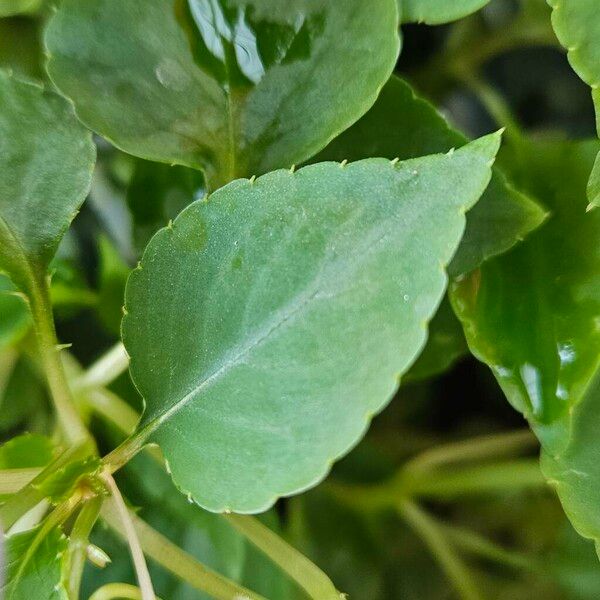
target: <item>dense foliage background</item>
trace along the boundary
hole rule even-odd
[[[376,417],[364,439],[334,467],[328,479],[305,494],[281,500],[260,519],[316,563],[349,598],[374,600],[472,598],[508,599],[594,599],[600,597],[600,567],[592,542],[577,535],[538,467],[539,444],[521,414],[508,403],[492,371],[469,352],[462,328],[446,298],[433,322],[428,345],[386,410]],[[450,24],[402,24],[402,50],[394,71],[403,81],[390,80],[372,111],[312,161],[424,155],[462,144],[460,135],[446,131],[427,104],[414,106],[408,83],[420,97],[427,98],[452,125],[472,139],[505,126],[504,143],[497,162],[518,190],[533,200],[530,218],[540,224],[555,198],[585,197],[588,178],[597,148],[594,111],[589,88],[573,70],[551,27],[550,8],[540,0],[493,0],[478,12]],[[60,340],[71,344],[64,360],[73,378],[118,342],[125,283],[151,236],[207,189],[202,173],[187,167],[155,163],[124,153],[100,136],[93,137],[99,151],[90,194],[54,257],[51,296]],[[114,475],[124,495],[146,521],[174,542],[213,568],[272,600],[302,597],[299,588],[223,519],[188,503],[161,468],[144,453]],[[468,339],[473,351],[489,364],[488,341],[499,339],[498,364],[527,345],[518,293],[531,293],[528,306],[536,306],[530,331],[554,327],[555,308],[542,306],[534,288],[553,274],[543,261],[537,263],[517,247],[482,267],[487,288],[484,314],[473,314],[463,268],[453,284],[454,307],[465,324],[475,319],[481,329]],[[4,442],[23,432],[46,434],[51,428],[52,410],[37,359],[27,311],[15,296],[0,295],[0,434]],[[0,66],[16,76],[48,83],[42,35],[53,9],[40,1],[30,9],[0,19]],[[87,564],[81,596],[86,598],[105,582],[136,582],[125,545],[102,524],[93,531],[92,539],[113,561],[103,569]],[[88,418],[102,455],[114,448],[124,436],[101,411],[102,395],[116,394],[138,413],[142,402],[126,371],[101,391]],[[150,568],[157,595],[166,600],[207,598],[151,561]],[[600,245],[596,230],[578,232],[579,252],[596,256]],[[409,107],[426,126],[406,147]],[[502,345],[506,331],[524,339],[516,348]],[[0,289],[13,289],[9,279],[0,274]],[[473,255],[464,254],[461,265],[473,265]],[[565,228],[553,234],[557,240],[571,232]],[[564,251],[559,247],[552,259],[560,263]],[[481,230],[482,245],[494,232]]]

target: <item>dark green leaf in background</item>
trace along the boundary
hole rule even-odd
[[[472,352],[491,367],[511,403],[526,416],[542,443],[544,472],[558,486],[559,494],[577,529],[589,537],[600,538],[600,524],[597,510],[600,475],[598,457],[600,449],[596,432],[599,396],[597,382],[600,365],[600,214],[597,210],[586,211],[586,181],[598,149],[597,142],[554,142],[546,140],[541,143],[528,142],[521,153],[528,158],[514,169],[522,184],[534,190],[552,212],[550,220],[523,243],[505,255],[484,264],[477,272],[452,286],[451,293],[454,307],[463,325]]]
[[[98,2],[64,1],[50,24],[46,39],[50,56],[49,73],[61,91],[74,100],[81,120],[127,152],[148,159],[203,169],[212,190],[239,176],[255,175],[304,161],[368,110],[394,67],[399,47],[396,0],[355,0],[337,1],[291,0],[283,4],[278,0],[219,0],[210,3],[199,0],[171,2],[164,0],[102,0]]]
[[[254,181],[239,180],[185,210],[172,225],[160,231],[148,245],[139,268],[132,273],[127,286],[123,338],[131,360],[131,374],[147,405],[135,439],[158,442],[164,451],[176,484],[203,506],[215,511],[257,512],[270,506],[279,495],[293,494],[321,480],[332,462],[359,440],[370,417],[390,401],[400,376],[413,361],[426,340],[426,327],[442,297],[446,283],[444,267],[453,255],[464,228],[464,212],[477,201],[488,183],[499,137],[493,134],[455,152],[395,164],[381,158],[348,164],[322,163],[293,172],[277,170]]]

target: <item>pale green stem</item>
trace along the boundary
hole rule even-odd
[[[87,390],[105,387],[127,370],[129,362],[129,358],[122,343],[119,342],[97,360],[82,374],[73,382],[72,386],[75,391]]]
[[[459,527],[443,523],[439,523],[440,527],[452,544],[464,551],[488,560],[520,570],[524,570],[534,572],[542,572],[544,567],[532,558],[521,553],[507,550],[475,532]]]
[[[114,480],[111,475],[105,474],[103,478],[111,494],[111,498],[106,502],[111,502],[123,528],[125,538],[129,546],[130,552],[142,598],[142,600],[156,600],[152,583],[140,542],[129,511]]]
[[[89,542],[89,536],[98,517],[102,503],[102,497],[95,497],[90,499],[85,503],[75,521],[73,528],[69,537],[69,573],[67,581],[70,600],[78,600],[82,576],[87,556],[87,549]]]
[[[231,581],[208,568],[151,527],[130,511],[130,519],[134,527],[141,545],[146,555],[179,578],[187,582],[196,589],[206,593],[218,600],[266,600],[261,596]],[[124,535],[121,528],[121,522],[114,506],[105,502],[100,515],[114,531],[123,538]]]
[[[41,362],[45,373],[52,400],[55,408],[57,419],[64,437],[71,445],[77,445],[92,439],[77,410],[67,381],[60,355],[61,348],[57,339],[48,288],[48,278],[40,277],[31,284],[29,299],[38,343]]]
[[[536,447],[538,443],[534,435],[528,430],[520,430],[511,432],[489,435],[485,435],[462,441],[436,446],[419,454],[404,464],[403,470],[412,472],[435,468],[449,464],[505,456]]]
[[[329,578],[313,563],[271,530],[256,519],[245,516],[233,514],[229,514],[224,517],[236,530],[242,534],[294,580],[313,600],[339,600],[344,597],[337,590]]]
[[[26,468],[22,469],[14,469],[0,470],[0,495],[14,494],[28,484],[41,472],[41,468]]]
[[[122,583],[112,583],[104,586],[95,591],[89,598],[89,600],[143,600],[140,589],[138,587]],[[158,596],[156,600],[160,600]]]
[[[73,461],[84,457],[90,454],[90,444],[84,444],[78,447],[73,447],[64,452],[54,461],[47,466],[43,470],[21,489],[7,500],[0,508],[0,523],[6,531],[20,518],[44,499],[44,495],[40,490],[39,486],[46,478]]]
[[[472,574],[460,558],[453,550],[435,521],[416,504],[406,498],[397,503],[398,512],[410,527],[421,537],[460,596],[464,600],[481,600],[482,596],[474,582]]]
[[[413,477],[402,474],[392,485],[392,491],[395,487],[398,493],[421,497],[438,498],[448,498],[468,494],[485,494],[543,487],[547,485],[536,459],[525,459],[459,469],[455,471],[445,472],[434,472]]]

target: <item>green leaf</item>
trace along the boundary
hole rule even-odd
[[[127,152],[147,159],[203,169],[212,190],[239,176],[255,175],[304,161],[368,110],[395,65],[399,47],[396,0],[308,2],[304,0],[246,0],[179,0],[174,4],[160,0],[106,0],[100,3],[65,0],[49,25],[46,40],[50,56],[48,70],[54,82],[66,95],[72,97],[83,122]]]
[[[0,469],[17,469],[39,467],[44,467],[50,463],[55,457],[55,448],[51,439],[46,436],[38,434],[24,434],[11,439],[0,447]]]
[[[425,23],[429,25],[437,25],[457,20],[462,18],[484,7],[491,0],[398,0],[401,7],[402,22],[407,23]]]
[[[48,498],[52,502],[56,504],[71,497],[76,488],[82,485],[92,490],[98,494],[105,494],[105,488],[98,476],[101,470],[101,465],[100,461],[96,456],[74,461],[55,471],[41,483],[37,486],[44,498]]]
[[[6,600],[68,600],[67,594],[63,579],[62,570],[66,560],[67,540],[58,527],[52,530],[49,534],[39,539],[41,526],[25,532],[5,537],[5,544],[6,560],[4,581],[0,586],[0,595]]]
[[[416,96],[409,85],[397,77],[392,77],[384,87],[375,105],[362,119],[330,143],[315,159],[320,161],[331,160],[357,160],[374,156],[405,159],[449,150],[466,142],[465,136],[450,127],[445,119],[426,101]],[[492,180],[482,198],[468,214],[466,231],[458,251],[449,268],[450,275],[456,276],[471,271],[485,260],[508,249],[542,223],[546,215],[544,210],[535,202],[512,187],[498,169],[494,169]]]
[[[132,214],[134,223],[134,234],[136,246],[143,248],[157,230],[166,225],[168,221],[175,218],[180,211],[193,201],[202,198],[205,194],[203,175],[198,171],[180,166],[173,166],[137,160],[135,164],[135,169],[127,191],[127,203]]]
[[[0,17],[4,17],[21,14],[32,13],[37,11],[43,5],[43,0],[0,0]]]
[[[124,298],[125,285],[130,269],[111,242],[106,236],[100,236],[99,243],[100,266],[98,300],[97,309],[100,320],[109,332],[119,336]]]
[[[598,133],[600,137],[600,11],[596,0],[546,0],[552,8],[552,23],[555,33],[563,47],[567,49],[569,62],[580,78],[592,87],[592,96],[596,111],[596,121]],[[588,198],[591,206],[595,207],[600,206],[600,154],[599,152],[588,188]]]
[[[72,108],[66,101],[36,85],[19,81],[0,71],[0,173],[0,267],[5,269],[16,284],[24,290],[30,290],[33,282],[43,276],[61,238],[87,194],[90,184],[95,152],[90,135],[76,120]]]
[[[133,272],[127,284],[123,339],[131,360],[131,374],[147,405],[132,446],[151,441],[161,444],[175,482],[202,506],[214,511],[258,512],[270,506],[278,496],[299,492],[323,479],[332,461],[348,451],[363,434],[369,418],[384,407],[396,390],[398,377],[408,368],[426,340],[426,326],[442,297],[446,282],[444,271],[464,230],[464,211],[475,203],[488,183],[500,136],[493,134],[455,152],[396,164],[380,158],[349,164],[326,163],[305,167],[298,172],[276,171],[254,180],[238,180],[186,209],[171,226],[159,231],[148,246],[138,269]]]
[[[467,344],[461,325],[453,311],[446,295],[437,312],[429,325],[429,335],[427,344],[417,360],[403,378],[403,383],[422,380],[439,374],[447,370],[460,358],[468,352]]]
[[[511,403],[527,417],[543,446],[543,468],[547,477],[558,485],[558,491],[567,513],[578,530],[586,536],[600,538],[600,472],[597,459],[599,450],[595,428],[598,423],[598,380],[600,373],[600,261],[597,244],[600,237],[600,211],[586,211],[586,179],[599,147],[597,142],[554,142],[530,143],[524,150],[524,175],[554,213],[546,224],[511,252],[484,264],[478,272],[451,287],[454,309],[463,323],[471,351],[490,366]]]
[[[13,344],[23,337],[28,330],[31,324],[29,310],[22,297],[16,294],[17,290],[10,279],[7,276],[0,273],[0,350],[1,350]]]

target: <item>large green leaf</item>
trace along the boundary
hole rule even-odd
[[[474,354],[490,366],[511,403],[526,416],[542,443],[544,471],[552,481],[558,482],[559,494],[576,527],[585,535],[600,538],[600,485],[600,472],[597,459],[599,449],[595,427],[597,422],[598,386],[591,382],[600,375],[600,211],[586,211],[586,179],[599,147],[597,142],[546,142],[529,144],[521,155],[528,157],[522,174],[552,211],[552,216],[542,228],[509,253],[484,264],[478,272],[451,287],[454,308],[463,322],[470,347]]]
[[[65,1],[49,26],[46,40],[50,55],[49,72],[56,85],[75,102],[80,119],[124,150],[147,159],[202,168],[212,189],[240,176],[257,175],[279,167],[287,167],[307,159],[368,110],[394,67],[399,47],[396,0],[327,0],[175,0],[102,0],[98,2]]]
[[[552,24],[555,32],[561,44],[567,49],[569,61],[576,72],[592,89],[592,96],[596,111],[596,120],[598,133],[600,137],[600,10],[597,0],[547,0],[552,9]],[[588,188],[588,198],[592,206],[600,206],[600,154],[599,152]]]
[[[29,290],[33,282],[43,276],[61,238],[84,199],[89,188],[95,153],[90,134],[77,122],[70,104],[58,96],[38,86],[19,81],[0,71],[0,267],[7,271],[18,286],[25,290]]]
[[[487,4],[491,0],[398,0],[401,8],[402,21],[405,23],[425,23],[431,25],[436,25],[453,21],[460,19],[480,9]]]
[[[292,494],[316,483],[325,475],[332,461],[347,451],[362,435],[370,417],[384,406],[396,390],[398,378],[412,362],[426,340],[426,326],[443,295],[446,282],[444,270],[463,232],[465,210],[475,203],[487,185],[500,137],[494,134],[455,152],[398,163],[375,158],[350,164],[323,163],[292,171],[276,171],[254,180],[238,180],[184,210],[172,225],[158,232],[147,247],[141,263],[128,280],[122,338],[131,357],[131,373],[147,405],[132,444],[153,440],[161,445],[176,484],[204,507],[216,511],[254,512],[266,509],[280,495]]]
[[[336,138],[317,156],[315,160],[357,160],[374,156],[405,159],[432,153],[447,151],[466,142],[465,136],[450,127],[445,119],[426,101],[416,96],[409,85],[397,77],[392,77],[384,87],[377,101],[370,111],[353,126]],[[541,224],[545,217],[545,211],[535,202],[513,188],[496,168],[489,186],[479,202],[468,214],[466,231],[458,251],[449,268],[450,274],[455,276],[471,271],[488,258],[505,251]]]
[[[0,583],[0,596],[5,600],[69,600],[64,584],[62,571],[67,555],[67,540],[59,529],[53,529],[49,534],[44,536],[40,535],[41,528],[39,527],[25,532],[5,537],[5,543],[6,561],[4,575],[4,581]]]

